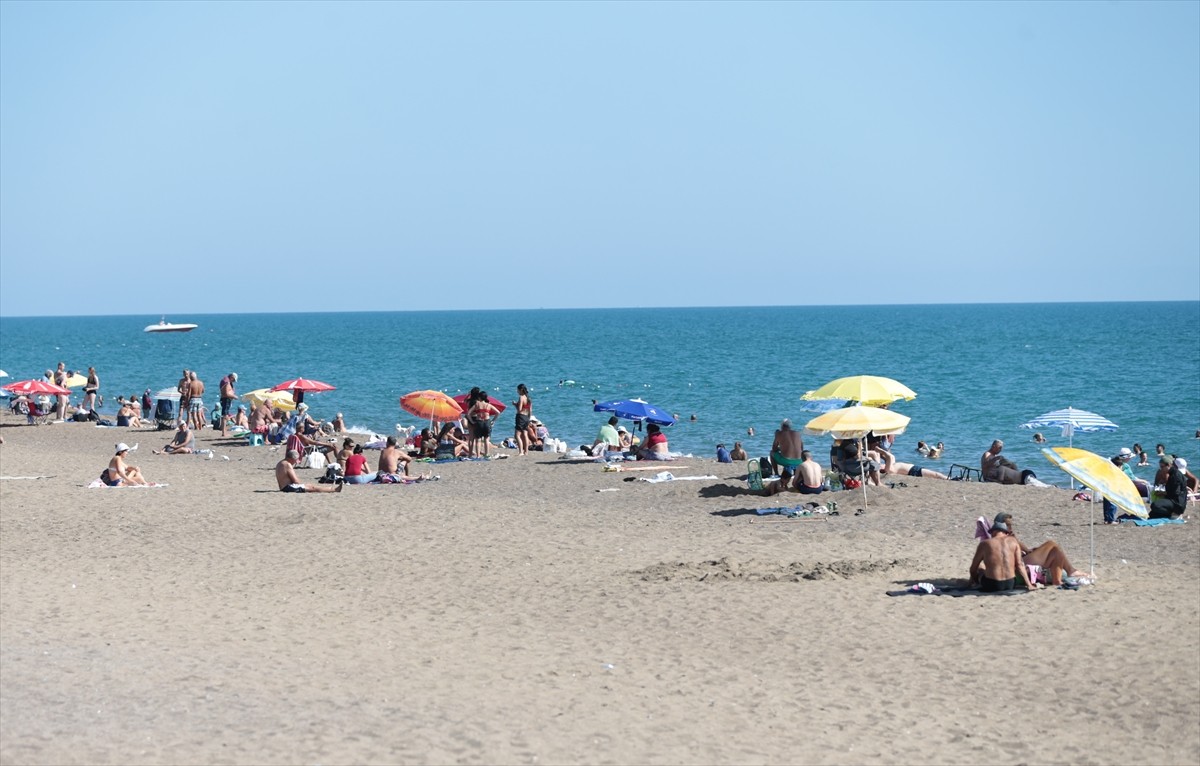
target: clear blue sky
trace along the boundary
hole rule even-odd
[[[1200,4],[1192,2],[815,3],[487,3],[17,2],[0,2],[0,315],[165,313],[182,322],[191,312],[266,311],[1200,299]]]

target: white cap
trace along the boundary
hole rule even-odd
[[[1133,452],[1129,448],[1123,447],[1118,451],[1117,457],[1129,458],[1133,458]]]
[[[123,442],[115,444],[115,454],[120,454],[118,453],[129,451],[129,446]]]
[[[1175,458],[1174,463],[1175,467],[1184,472],[1187,469],[1188,465],[1184,458]]]

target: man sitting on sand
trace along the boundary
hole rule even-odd
[[[969,570],[969,585],[978,587],[983,592],[998,592],[1014,590],[1018,576],[1026,589],[1034,588],[1023,565],[1020,546],[1008,525],[997,518],[990,530],[990,537],[979,543]]]
[[[295,467],[300,461],[300,455],[297,450],[289,449],[286,454],[285,458],[276,465],[275,472],[279,490],[283,492],[296,493],[341,492],[344,482],[339,478],[334,485],[306,484],[302,483],[295,471]]]
[[[1028,588],[1032,588],[1036,582],[1062,586],[1064,574],[1073,577],[1080,577],[1087,574],[1074,568],[1061,547],[1053,540],[1047,541],[1036,548],[1030,549],[1016,538],[1011,513],[1001,512],[996,515],[990,532],[992,537],[980,543],[971,567],[971,584],[980,583],[982,591],[1011,590],[1015,584],[1014,570],[1018,572]],[[1016,564],[1016,569],[1010,569],[997,558],[997,546],[1009,543],[1001,543],[984,548],[996,539],[998,532],[1014,544],[1019,555]],[[988,583],[988,578],[1002,586],[1007,578],[1009,587],[997,587]],[[988,560],[998,562],[990,574]],[[984,579],[980,579],[980,563],[984,566]]]
[[[731,459],[735,461],[744,461],[748,459],[748,457],[740,441],[735,441],[733,449],[730,452]]]
[[[1030,478],[1037,478],[1032,470],[1020,471],[1016,464],[1001,455],[1004,444],[1002,440],[996,439],[988,450],[981,457],[981,472],[983,481],[988,482],[1007,484],[1028,484]]]
[[[249,427],[252,433],[265,435],[269,433],[271,425],[277,423],[270,405],[267,400],[263,400],[252,412],[249,419]]]
[[[811,451],[803,450],[801,454],[802,461],[797,469],[794,486],[802,494],[819,494],[825,491],[823,467],[813,459]]]
[[[167,444],[160,450],[155,450],[153,454],[189,454],[194,452],[194,435],[190,430],[187,420],[181,420],[179,424],[178,429],[172,441]]]
[[[130,466],[125,463],[125,457],[130,449],[125,443],[117,443],[115,447],[115,453],[108,466],[101,474],[100,478],[104,484],[110,487],[133,485],[148,486],[149,484],[144,478],[137,466]]]
[[[394,435],[389,435],[386,440],[386,447],[381,451],[378,463],[378,472],[376,481],[384,483],[394,483],[402,481],[409,476],[409,465],[413,460],[405,451],[398,448],[397,439]]]

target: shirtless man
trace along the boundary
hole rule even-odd
[[[823,468],[814,460],[810,451],[804,449],[801,454],[802,462],[797,470],[793,486],[802,494],[819,494],[825,491]]]
[[[1029,476],[1033,475],[1032,471],[1020,471],[1015,464],[1000,454],[1004,446],[1003,440],[996,439],[988,450],[981,457],[981,469],[982,477],[985,482],[1008,484],[1024,484]]]
[[[343,482],[340,478],[334,485],[306,484],[301,482],[295,471],[295,465],[299,463],[300,457],[298,450],[288,450],[285,458],[278,463],[275,468],[275,473],[279,490],[283,492],[296,493],[310,493],[341,492],[343,487]]]
[[[1007,523],[996,520],[991,528],[991,537],[979,543],[969,570],[969,585],[974,586],[978,585],[981,592],[997,592],[1014,590],[1018,579],[1024,582],[1026,590],[1035,587],[1029,580],[1022,559],[1020,546]]]
[[[101,480],[108,486],[113,487],[128,485],[135,485],[148,486],[148,482],[144,479],[138,467],[126,465],[124,459],[130,448],[125,443],[118,443],[115,447],[115,453],[108,466],[100,475]]]
[[[731,459],[735,461],[744,461],[748,459],[748,457],[740,441],[735,441],[733,449],[730,452]]]
[[[194,452],[194,437],[193,433],[189,431],[187,420],[181,420],[179,424],[178,429],[172,441],[167,444],[160,450],[155,450],[153,454],[189,454]]]
[[[1064,575],[1079,577],[1087,574],[1075,569],[1060,546],[1053,540],[1047,541],[1036,548],[1029,548],[1016,538],[1012,514],[1001,512],[995,516],[992,531],[994,537],[998,526],[1006,530],[1019,551],[1021,564],[1020,570],[1025,581],[1029,584],[1030,578],[1029,567],[1033,567],[1036,574],[1033,579],[1038,582],[1054,585],[1062,585]]]
[[[228,427],[233,403],[236,399],[236,394],[234,386],[238,379],[236,373],[230,373],[219,381],[219,390],[222,428],[221,432],[222,436],[227,436]]]
[[[190,370],[184,368],[182,372],[182,376],[177,385],[177,390],[180,395],[180,409],[179,414],[181,418],[187,418],[190,411],[189,407],[190,403]]]
[[[275,422],[271,408],[268,402],[264,399],[253,411],[249,420],[249,427],[252,433],[265,435],[269,432],[271,424]]]
[[[347,430],[344,422],[343,413],[338,412],[332,422],[335,433],[343,433]]]
[[[196,371],[190,371],[189,376],[189,419],[194,430],[202,430],[205,425],[205,415],[203,399],[205,388],[204,384],[198,377]]]
[[[786,486],[797,468],[801,465],[804,446],[801,434],[793,429],[790,419],[784,419],[775,434],[770,457],[779,473],[781,486]]]
[[[378,475],[380,479],[387,474],[397,480],[407,478],[409,474],[409,465],[412,459],[402,450],[397,447],[397,439],[393,434],[386,438],[386,446],[381,452],[378,462]],[[403,472],[398,470],[400,464],[403,464]]]
[[[881,455],[884,461],[883,474],[888,474],[921,478],[929,478],[947,480],[948,476],[939,472],[913,464],[896,460],[892,453],[884,451]]]

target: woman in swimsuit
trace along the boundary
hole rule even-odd
[[[84,407],[91,412],[96,410],[99,382],[98,376],[94,367],[89,367],[87,379],[84,390],[85,394],[84,403]]]
[[[476,397],[468,412],[470,423],[470,433],[473,444],[470,454],[488,457],[490,449],[490,438],[492,427],[492,418],[499,414],[499,410],[491,404],[486,393],[481,391]]]
[[[532,406],[527,387],[524,383],[517,385],[518,400],[513,402],[516,408],[515,429],[514,438],[518,448],[518,455],[528,455],[530,441],[528,432],[532,415]]]
[[[124,455],[129,451],[129,447],[123,443],[118,443],[116,447],[116,453],[110,461],[109,466],[101,473],[100,478],[107,486],[114,487],[128,485],[135,485],[148,486],[148,482],[143,477],[138,467],[125,465]]]

